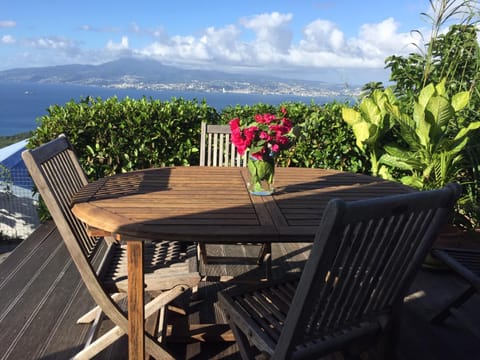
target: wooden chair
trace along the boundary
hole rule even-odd
[[[470,297],[476,293],[480,293],[480,251],[471,249],[453,248],[433,248],[431,251],[432,255],[442,261],[456,273],[469,283],[469,287],[450,302],[436,315],[431,319],[432,323],[437,324],[442,323],[445,319],[451,315],[453,308],[458,308],[467,301]]]
[[[229,167],[247,167],[247,155],[240,155],[231,141],[231,131],[229,125],[215,125],[202,122],[201,127],[200,158],[200,166]],[[265,263],[266,269],[266,273],[267,279],[270,275],[271,267],[271,243],[253,243],[241,245],[251,245],[260,247],[258,257],[255,258],[258,265]],[[217,257],[209,257],[207,253],[207,244],[203,242],[198,243],[200,259],[205,264],[213,262],[224,262],[225,259]]]
[[[70,199],[79,189],[87,183],[87,179],[69,142],[65,136],[60,137],[33,150],[24,151],[22,156],[35,184],[51,215],[85,284],[99,308],[82,317],[79,322],[91,322],[96,318],[95,324],[99,322],[102,311],[117,326],[94,341],[90,343],[96,335],[95,329],[92,330],[86,346],[75,358],[81,359],[90,358],[110,345],[128,331],[128,319],[115,300],[122,298],[118,295],[127,291],[126,247],[111,240],[106,247],[102,237],[90,236],[85,225],[72,214],[70,207]],[[145,318],[160,311],[162,322],[165,306],[189,288],[197,285],[200,278],[197,269],[196,249],[177,242],[160,241],[145,243],[145,257],[144,261],[146,290],[154,299],[145,306]],[[147,352],[156,358],[172,358],[153,337],[146,335],[145,344]],[[101,254],[102,248],[107,250]],[[100,256],[104,257],[98,262]],[[100,263],[99,267],[94,265]]]
[[[201,127],[200,158],[200,166],[226,166],[247,167],[247,159],[246,154],[242,156],[238,154],[236,148],[230,140],[231,131],[229,125],[215,125],[202,122]]]
[[[226,314],[244,360],[254,357],[249,341],[265,356],[275,359],[316,359],[329,353],[342,350],[347,356],[367,350],[383,333],[387,350],[393,347],[388,345],[393,339],[396,322],[405,294],[438,232],[453,207],[459,193],[459,188],[452,184],[442,189],[352,202],[330,200],[316,234],[311,252],[300,278],[284,279],[249,287],[234,287],[219,294],[221,308]]]

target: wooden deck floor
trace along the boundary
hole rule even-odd
[[[55,228],[51,223],[42,226],[12,252],[0,266],[0,359],[68,359],[83,347],[89,329],[88,325],[76,325],[75,320],[94,304],[84,287]],[[429,325],[428,319],[454,295],[466,287],[465,283],[452,273],[421,270],[406,299],[396,354],[398,359],[480,359],[480,297],[476,295],[453,317],[440,326]],[[207,323],[224,323],[224,319],[215,302],[217,292],[229,282],[218,283],[218,279],[227,280],[233,276],[237,279],[257,278],[263,274],[262,269],[255,266],[231,265],[227,266],[214,264],[202,269],[208,276],[199,289],[197,300],[189,300],[189,324]],[[167,339],[167,346],[178,359],[239,359],[235,342],[222,340],[221,336],[186,343],[178,342],[185,339],[182,330],[187,322],[187,317],[172,317],[173,326]],[[273,247],[273,276],[280,276],[286,271],[300,271],[308,255],[309,244],[281,244]],[[126,359],[126,341],[118,341],[95,359]],[[219,246],[209,249],[219,256],[235,256],[241,250],[246,254],[255,249],[238,247],[233,248]],[[101,325],[104,330],[110,325],[108,319]],[[341,359],[340,355],[333,355],[327,359]],[[230,341],[231,335],[227,332],[223,334]],[[376,357],[372,354],[366,354],[368,359]],[[197,338],[202,339],[202,334],[198,331]]]

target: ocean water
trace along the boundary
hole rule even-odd
[[[335,100],[330,97],[305,97],[289,95],[234,94],[230,93],[218,93],[183,91],[162,91],[127,89],[117,89],[98,87],[57,84],[19,83],[0,83],[0,136],[12,135],[33,130],[38,126],[37,119],[42,116],[47,114],[48,107],[55,104],[62,105],[72,100],[77,101],[88,96],[99,97],[105,100],[110,97],[116,96],[120,99],[127,97],[138,99],[144,96],[162,100],[169,100],[173,97],[191,100],[196,99],[200,102],[204,98],[209,106],[215,107],[219,111],[229,105],[253,105],[257,103],[266,103],[276,105],[286,101],[311,103],[312,99],[315,103],[322,104]],[[342,101],[345,99],[336,99]]]

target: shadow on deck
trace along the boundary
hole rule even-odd
[[[71,357],[83,347],[89,329],[89,325],[77,325],[75,320],[92,307],[93,302],[83,285],[66,249],[53,224],[48,223],[41,226],[27,239],[22,242],[0,266],[0,359],[66,359]],[[451,272],[422,270],[417,277],[406,299],[397,348],[397,359],[478,359],[480,355],[480,299],[477,294],[441,326],[433,326],[428,321],[450,298],[468,286]],[[239,359],[237,348],[226,325],[220,330],[226,330],[206,339],[199,330],[195,339],[185,344],[184,334],[180,330],[188,325],[185,317],[172,318],[173,324],[167,338],[167,346],[178,359]],[[205,270],[209,280],[201,283],[198,299],[190,301],[188,322],[192,324],[207,323],[226,323],[215,302],[217,292],[229,283],[219,283],[213,280],[220,279],[225,280],[232,276],[237,278],[258,277],[262,268],[240,265],[209,265]],[[309,244],[278,244],[273,246],[273,276],[279,276],[286,272],[300,271],[308,255]],[[127,357],[126,336],[122,341],[117,342],[94,359],[123,359]],[[210,249],[216,256],[232,256],[239,251],[239,247],[216,246]],[[342,359],[340,355],[333,355],[327,359]],[[103,329],[108,328],[109,322],[104,320]],[[241,251],[248,252],[250,247],[243,247]],[[375,358],[374,354],[368,354],[366,358]]]

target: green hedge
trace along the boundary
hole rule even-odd
[[[251,118],[256,114],[266,112],[277,113],[283,105],[287,110],[288,116],[299,131],[295,145],[281,156],[279,166],[318,167],[337,169],[346,171],[363,172],[369,168],[367,160],[355,146],[355,139],[351,130],[341,117],[341,107],[345,104],[331,103],[323,105],[299,103],[286,103],[276,106],[265,104],[226,107],[219,113],[203,101],[172,98],[169,102],[145,98],[138,100],[127,98],[120,100],[115,97],[104,100],[97,98],[88,97],[77,102],[71,101],[62,106],[51,106],[48,110],[48,115],[39,118],[39,124],[29,142],[29,147],[33,148],[54,138],[63,132],[67,135],[75,148],[85,170],[91,179],[122,172],[151,167],[183,165],[195,165],[199,163],[200,123],[204,121],[211,123],[226,123],[234,117]]]

